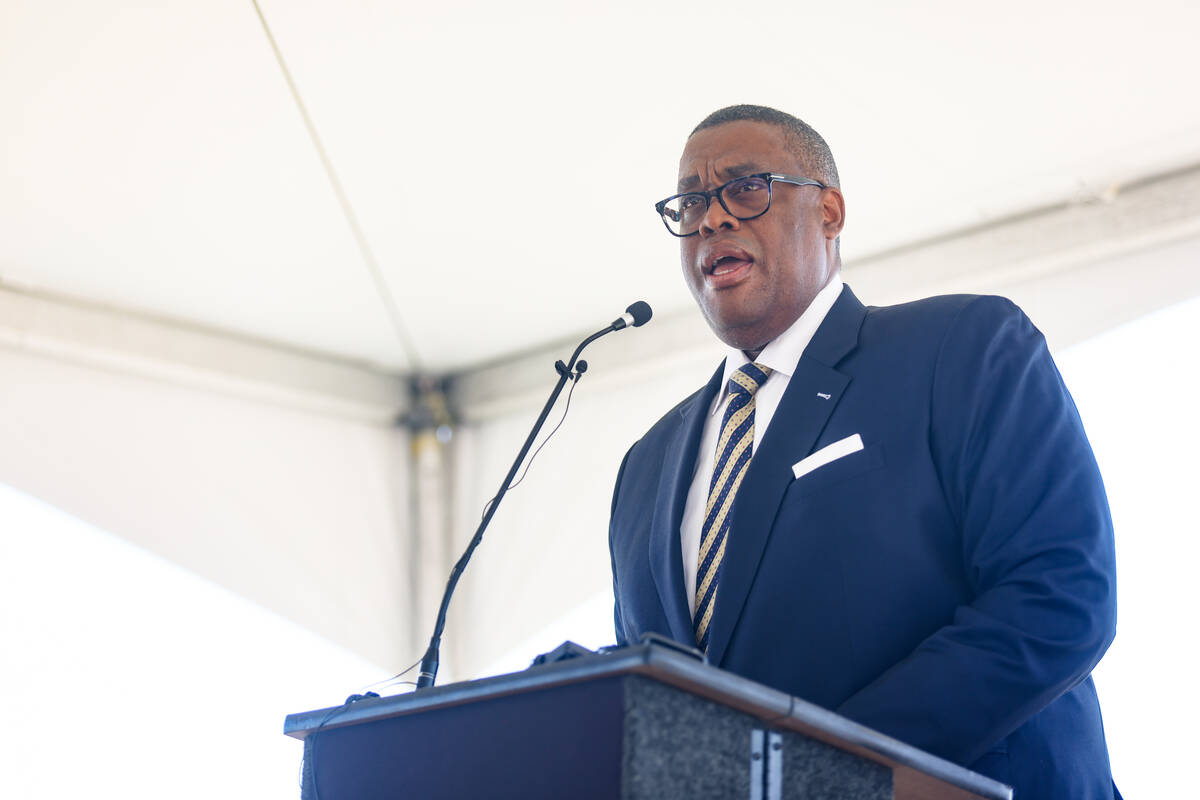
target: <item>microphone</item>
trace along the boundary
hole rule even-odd
[[[611,326],[613,330],[620,330],[628,326],[639,327],[650,320],[653,312],[649,304],[644,301],[638,301],[627,307],[626,313],[613,322]]]
[[[580,354],[589,343],[607,334],[629,326],[638,327],[649,321],[652,315],[652,308],[645,301],[637,301],[629,306],[624,314],[609,326],[587,337],[577,346],[568,363],[556,362],[555,367],[559,374],[559,379],[504,480],[499,491],[487,506],[481,522],[465,551],[453,567],[444,592],[429,645],[421,661],[416,686],[417,690],[428,688],[435,684],[439,663],[440,644],[446,621],[448,606],[456,586],[474,551],[480,543],[485,531],[567,381],[578,381],[586,369],[586,362],[579,360]]]

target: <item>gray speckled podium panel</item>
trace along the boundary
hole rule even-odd
[[[752,798],[751,787],[751,753],[752,731],[765,729],[761,719],[646,678],[632,676],[624,679],[625,715],[621,796],[624,800],[691,800],[695,798]],[[779,800],[892,800],[891,770],[796,733],[782,732],[774,752],[764,755],[764,759],[782,758]],[[770,798],[766,776],[760,796]]]

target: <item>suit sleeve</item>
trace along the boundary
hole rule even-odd
[[[1086,678],[1112,641],[1115,629],[1115,565],[1112,524],[1099,471],[1075,407],[1039,333],[1019,309],[1000,298],[979,298],[960,312],[941,344],[932,387],[929,444],[947,500],[960,526],[963,569],[970,585],[971,602],[957,608],[950,622],[923,641],[911,654],[850,698],[837,710],[843,715],[954,762],[970,764],[1042,708]]]
[[[633,447],[631,447],[622,460],[615,484],[610,510],[610,521],[609,544],[612,573],[614,605],[614,619],[615,641],[618,646],[623,646],[628,644],[624,631],[624,627],[620,609],[620,596],[618,588],[617,577],[618,572],[613,544],[613,521],[616,515],[621,485],[621,481]]]

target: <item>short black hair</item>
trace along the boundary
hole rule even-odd
[[[780,127],[786,133],[789,148],[812,174],[807,176],[818,180],[827,185],[840,188],[840,179],[832,153],[827,143],[817,131],[797,117],[770,107],[747,104],[739,104],[720,109],[710,114],[694,128],[689,137],[702,130],[735,121],[752,121],[768,123]]]

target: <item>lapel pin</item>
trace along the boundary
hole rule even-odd
[[[818,391],[817,396],[823,399],[827,400],[831,399],[831,394],[819,392]]]

